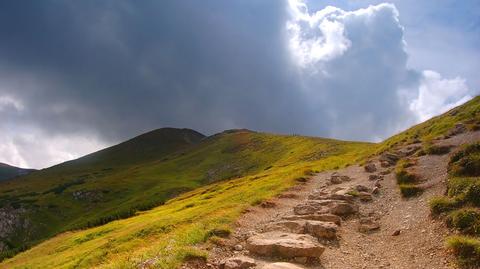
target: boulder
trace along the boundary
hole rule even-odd
[[[248,257],[240,256],[239,257],[235,257],[229,258],[225,260],[220,264],[220,268],[223,269],[245,269],[256,266],[256,263],[254,259]]]
[[[340,216],[346,216],[358,212],[358,207],[355,205],[348,203],[342,202],[338,202],[329,206],[329,213]]]
[[[299,219],[301,220],[286,220],[278,221],[271,223],[267,224],[265,228],[265,231],[279,231],[295,233],[305,233],[305,226],[306,222],[307,221]]]
[[[262,268],[263,269],[304,269],[303,267],[296,265],[292,263],[282,262],[275,262],[277,263],[272,263],[264,265]]]
[[[368,163],[364,166],[364,170],[369,173],[377,172],[376,171],[377,169],[374,163]]]
[[[318,238],[327,239],[335,239],[336,237],[337,230],[338,226],[334,223],[333,222],[315,221],[307,221],[305,227],[306,232],[309,234]]]
[[[283,217],[283,219],[290,220],[310,220],[321,221],[332,222],[338,225],[342,224],[341,223],[341,219],[338,215],[331,214],[325,213],[327,214],[321,214],[301,215],[295,215],[287,216]]]
[[[285,258],[304,257],[310,257],[317,258],[321,256],[325,249],[314,237],[304,234],[296,234],[280,232],[270,232],[266,233],[255,235],[247,239],[247,248],[251,253],[271,257],[281,257]]]
[[[379,160],[382,162],[385,162],[389,164],[390,166],[395,165],[400,158],[400,156],[396,154],[389,152],[385,152],[380,156]]]

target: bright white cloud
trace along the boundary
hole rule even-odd
[[[327,61],[339,56],[350,46],[350,41],[344,35],[344,26],[341,20],[344,13],[342,10],[330,6],[312,15],[308,14],[308,9],[305,3],[301,1],[289,0],[289,5],[292,17],[287,23],[287,27],[290,37],[289,46],[296,60],[300,65],[305,66],[316,63],[320,61]]]
[[[429,70],[423,71],[417,97],[411,101],[410,108],[417,115],[419,120],[422,121],[426,120],[434,116],[444,112],[467,101],[473,97],[469,95],[469,90],[465,82],[465,80],[459,77],[452,79],[445,79],[437,72]]]
[[[327,115],[329,120],[322,119],[318,124],[329,124],[330,135],[347,139],[358,139],[377,140],[388,136],[409,126],[439,114],[471,98],[471,92],[462,78],[446,79],[434,71],[413,70],[407,66],[408,58],[403,26],[399,22],[399,13],[394,5],[385,3],[351,11],[347,11],[330,6],[310,14],[307,4],[301,0],[289,0],[289,6],[291,17],[286,26],[289,37],[290,52],[299,67],[304,92],[311,94],[312,106],[317,106],[317,115]]]

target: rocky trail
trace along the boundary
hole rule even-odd
[[[186,263],[184,267],[224,268],[228,269],[253,267],[270,269],[283,268],[410,268],[434,269],[455,268],[452,257],[444,250],[444,237],[450,233],[444,223],[431,218],[428,202],[433,195],[441,195],[445,192],[449,154],[414,157],[414,153],[420,148],[421,144],[413,144],[375,158],[364,166],[351,166],[340,170],[323,172],[314,176],[308,181],[293,188],[273,199],[251,208],[237,221],[235,230],[230,237],[204,247],[210,254],[207,263],[198,264]],[[422,180],[423,194],[410,198],[402,198],[393,171],[396,163],[400,157],[415,159],[415,165],[411,168]],[[451,138],[435,141],[435,145],[449,145],[453,153],[461,144],[480,141],[480,131],[459,134]]]

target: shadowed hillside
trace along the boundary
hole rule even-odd
[[[33,169],[28,169],[20,168],[12,166],[2,163],[0,163],[0,181],[6,180],[20,176],[22,176],[32,172],[36,170]]]

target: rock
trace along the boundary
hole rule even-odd
[[[391,165],[389,162],[385,161],[380,161],[380,166],[384,168],[390,167]]]
[[[461,123],[457,123],[448,133],[447,135],[450,136],[454,136],[463,133],[467,131],[467,128],[465,124]]]
[[[345,175],[341,175],[337,172],[334,172],[330,177],[329,181],[333,184],[340,184],[347,181],[350,181],[351,179],[350,177]]]
[[[340,216],[346,216],[358,212],[358,207],[354,205],[347,203],[343,202],[339,202],[330,206],[329,213]]]
[[[374,184],[375,187],[380,188],[381,187],[381,183],[380,180],[376,180]]]
[[[389,152],[384,152],[380,157],[379,159],[382,163],[382,161],[388,163],[390,166],[395,165],[400,158],[400,156],[396,154]]]
[[[360,200],[365,202],[373,200],[373,199],[372,195],[368,192],[361,191],[359,192],[358,192],[357,196]]]
[[[328,213],[328,208],[317,203],[314,203],[308,202],[306,203],[300,204],[295,206],[293,210],[295,215],[304,215],[319,214]]]
[[[274,202],[270,201],[264,201],[260,203],[260,206],[263,208],[273,208],[277,205]]]
[[[234,246],[234,250],[237,251],[242,251],[243,250],[243,246],[239,244],[238,244]]]
[[[283,262],[275,262],[277,263],[266,264],[266,265],[261,268],[264,269],[302,269],[304,268],[297,265],[291,263]]]
[[[270,223],[265,227],[265,231],[279,231],[295,233],[305,233],[305,225],[306,221],[302,220],[282,220],[284,221],[279,221],[271,223]]]
[[[381,170],[380,175],[387,175],[391,173],[392,172],[391,169],[387,169],[387,170],[382,171]]]
[[[220,264],[220,268],[225,269],[244,269],[256,266],[256,263],[254,259],[248,257],[240,256],[239,257],[235,257],[229,258],[225,260]]]
[[[305,227],[306,232],[313,236],[318,237],[316,238],[331,239],[335,239],[338,226],[334,223],[333,222],[315,221],[307,221]]]
[[[317,194],[312,194],[308,196],[308,199],[313,200],[342,200],[350,202],[353,202],[354,198],[352,195],[346,194],[346,192],[340,191],[339,192],[331,194],[323,194],[325,193]]]
[[[377,180],[381,178],[383,179],[384,178],[379,175],[375,174],[371,174],[370,176],[369,174],[369,180],[373,181],[376,180]]]
[[[380,224],[372,218],[370,217],[366,218],[361,218],[359,221],[359,226],[358,228],[359,232],[366,233],[377,230],[380,228]]]
[[[401,231],[402,230],[395,230],[392,234],[392,236],[396,236],[400,235]]]
[[[380,190],[380,188],[378,187],[374,187],[372,191],[372,194],[379,194]]]
[[[309,235],[278,232],[267,232],[269,233],[260,234],[250,237],[247,241],[247,249],[252,253],[259,255],[272,257],[279,256],[284,258],[305,257],[320,257],[325,249],[315,238]]]
[[[355,186],[355,190],[357,190],[359,192],[371,192],[371,189],[370,188],[363,185],[359,185],[361,184]]]
[[[290,220],[300,220],[298,219],[307,220],[312,220],[321,221],[332,222],[336,224],[336,225],[340,225],[341,223],[341,219],[338,215],[330,214],[326,213],[328,214],[321,214],[301,215],[297,215],[287,216],[283,217],[283,219]]]
[[[373,163],[367,163],[364,167],[364,168],[366,172],[371,173],[375,172],[377,170],[375,164]]]

